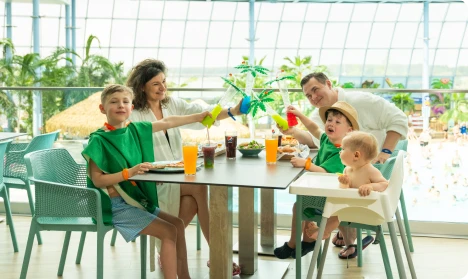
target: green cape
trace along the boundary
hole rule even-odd
[[[130,168],[143,162],[154,162],[154,157],[152,135],[152,124],[149,122],[138,122],[131,123],[125,128],[118,129],[113,131],[106,131],[99,129],[90,135],[88,146],[83,150],[82,154],[88,163],[88,179],[87,183],[89,188],[99,189],[101,196],[103,220],[106,225],[112,225],[112,219],[111,202],[109,197],[102,189],[95,186],[89,176],[89,159],[93,160],[102,171],[109,174],[121,172],[125,168]],[[155,182],[149,182],[137,181],[137,186],[133,186],[129,181],[122,181],[119,184],[123,191],[140,204],[149,212],[153,212],[158,205],[158,200]]]

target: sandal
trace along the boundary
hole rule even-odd
[[[241,269],[240,267],[237,263],[233,262],[233,271],[232,276],[235,276],[240,274],[241,273]],[[207,261],[207,267],[210,268],[210,261]]]
[[[345,248],[343,252],[346,252],[350,247],[354,247],[355,249],[354,253],[351,254],[347,256],[343,256],[341,251],[338,253],[338,257],[341,259],[351,259],[357,257],[357,245],[355,244],[351,244]],[[374,241],[374,238],[371,236],[366,236],[362,241],[362,251]]]
[[[339,231],[338,231],[335,236],[333,240],[332,239],[332,243],[337,247],[341,247],[340,248],[345,246],[344,244],[337,244],[338,241],[342,241],[342,243],[344,243],[344,240],[342,236],[341,236]]]

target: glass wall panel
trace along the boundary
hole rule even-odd
[[[457,48],[461,45],[465,30],[466,26],[466,22],[462,23],[463,22],[456,22],[452,23],[450,22],[446,22],[443,26],[443,27],[440,38],[438,47],[441,48]]]
[[[465,31],[463,40],[462,47],[466,48],[467,46],[468,48],[468,33],[466,29]],[[468,28],[467,26],[466,28],[468,29]],[[467,25],[468,26],[468,22]]]
[[[187,19],[192,20],[206,20],[210,18],[212,10],[212,4],[211,4],[204,2],[196,2],[190,1],[189,4],[189,12],[187,16]]]
[[[173,1],[175,2],[169,1],[164,1],[165,4],[163,18],[166,19],[179,19],[184,20],[186,19],[189,2],[181,1]]]
[[[162,14],[164,10],[166,1],[139,1],[140,3],[139,15],[138,19],[160,19],[162,18]]]
[[[111,28],[112,20],[110,19],[88,19],[84,22],[85,26],[84,31],[85,31],[83,44],[86,44],[88,36],[92,34],[98,38],[100,42],[101,46],[109,46],[110,44]],[[136,29],[133,29],[133,33],[134,31]]]
[[[40,24],[40,42],[42,46],[54,46],[63,45],[65,41],[64,39],[60,44],[59,39],[59,29],[61,26],[59,23],[59,19],[57,18],[42,18]]]
[[[136,21],[137,20],[120,20],[114,19],[112,23],[111,44],[112,47],[133,47],[135,44]]]
[[[196,22],[187,22],[185,32],[184,47],[206,47],[208,35],[209,23],[207,22],[198,22],[194,21]]]
[[[406,88],[415,89],[421,89],[422,87],[422,78],[418,77],[419,78],[414,77],[416,78],[408,78],[406,86]]]
[[[104,0],[100,1],[88,1],[87,17],[92,18],[112,18],[112,13],[113,9],[110,7],[113,7],[114,1],[115,0]]]
[[[330,4],[309,3],[308,5],[309,5],[307,14],[305,18],[306,21],[317,21],[321,22],[326,21],[328,20],[328,16],[330,12],[331,6]]]
[[[177,80],[177,79],[179,72],[174,69],[178,68],[181,62],[181,56],[182,52],[181,49],[169,49],[161,48],[163,49],[159,49],[158,56],[157,58],[163,61],[169,69],[173,69],[174,70],[169,70],[168,77],[169,75],[172,79]]]
[[[302,21],[304,18],[307,8],[307,4],[305,3],[293,3],[295,4],[291,4],[285,5],[283,12],[282,21]]]
[[[429,47],[432,48],[436,48],[438,44],[441,32],[442,24],[441,22],[430,22],[429,25]],[[424,40],[424,30],[423,23],[419,24],[418,32],[416,38],[415,48],[423,48],[424,43],[423,38]]]
[[[349,4],[333,4],[328,19],[330,21],[342,21],[346,22],[350,20],[353,10],[355,5]]]
[[[437,49],[436,54],[434,62],[432,75],[447,76],[452,76],[454,72],[457,61],[458,56],[458,52],[451,49]]]
[[[197,74],[201,72],[203,68],[205,59],[205,50],[203,49],[184,49],[182,53],[181,75],[182,74],[186,75],[189,74],[193,74],[197,73]]]
[[[365,50],[355,50],[348,49],[344,51],[342,62],[341,75],[346,76],[361,76],[363,72],[363,67],[365,55]]]
[[[388,65],[387,68],[386,75],[391,76],[389,75],[402,76],[406,76],[408,71],[408,64],[410,63],[412,50],[406,49],[391,49],[389,55]]]
[[[273,66],[273,62],[274,50],[272,49],[256,49],[255,52],[255,57],[257,61],[258,64],[260,60],[264,58],[262,65],[267,68],[271,70],[272,70]],[[238,61],[236,65],[229,63],[229,67],[233,68],[232,67],[240,64],[239,63]],[[245,53],[247,53],[243,55],[249,55],[248,50],[246,51],[240,51]],[[232,51],[230,52],[234,52],[234,50],[230,50]],[[235,50],[237,52],[239,50]]]
[[[284,4],[263,2],[261,6],[260,12],[258,20],[263,21],[267,21],[265,20],[272,21],[279,21],[280,18],[281,20],[283,9]]]
[[[339,76],[339,71],[342,59],[342,51],[340,50],[331,50],[323,49],[320,54],[320,59],[318,63],[320,65],[325,65],[328,67],[330,72],[333,77]]]
[[[85,33],[86,25],[87,20],[83,19],[77,19],[76,22],[76,28],[77,26],[76,33],[76,44],[77,48],[81,48],[86,45],[87,38]]]
[[[405,4],[401,6],[401,9],[399,14],[398,21],[421,21],[423,18],[423,5],[420,3],[413,3],[409,4]],[[429,18],[432,20],[431,16]]]
[[[461,49],[460,52],[459,57],[457,61],[458,65],[457,64],[457,69],[455,74],[458,76],[468,76],[468,49]]]
[[[344,42],[346,37],[348,27],[348,23],[327,23],[326,28],[323,45],[324,48],[341,48],[344,46]]]
[[[136,31],[135,47],[157,47],[159,44],[160,31],[161,25],[160,21],[146,20],[140,20],[136,23],[138,24],[135,33]]]
[[[416,39],[417,30],[419,24],[417,23],[397,23],[395,28],[392,45],[393,48],[412,48]]]
[[[136,63],[134,63],[133,58],[133,48],[110,48],[109,57],[110,60],[115,63],[122,62],[124,63],[124,65],[130,66],[137,63],[140,61],[135,61]]]
[[[213,10],[212,15],[212,20],[233,20],[235,15],[236,3],[234,2],[214,2]]]
[[[444,20],[447,13],[448,7],[449,9],[450,4],[438,3],[431,3],[431,4],[429,7],[429,17],[430,21],[442,21]]]
[[[16,26],[13,30],[12,34],[14,45],[15,43],[15,48],[19,46],[32,46],[32,19],[27,17],[16,17],[12,19],[12,25]]]
[[[421,49],[414,49],[411,58],[411,62],[410,69],[408,74],[411,76],[413,76],[417,75],[422,76],[423,58],[423,50]]]
[[[212,21],[214,22],[211,22],[209,31],[208,36],[208,47],[229,47],[229,46],[231,39],[232,22],[218,22]]]
[[[304,23],[303,27],[301,40],[300,45],[301,48],[320,48],[322,45],[323,37],[325,29],[325,23]]]
[[[389,48],[391,43],[395,24],[391,23],[374,23],[373,25],[369,43],[369,48]]]
[[[383,50],[369,49],[367,52],[365,59],[365,63],[364,70],[363,74],[366,75],[372,76],[385,75],[385,71],[387,63],[388,54],[388,50]]]
[[[379,4],[377,11],[377,13],[375,19],[378,21],[389,21],[393,22],[397,20],[399,13],[401,5],[387,4]]]
[[[237,2],[237,6],[235,18],[236,21],[248,21],[249,19],[249,3],[244,3],[246,2],[240,3],[242,2]],[[260,11],[262,6],[261,7],[262,3],[261,3],[256,2],[254,8],[254,14],[255,12],[254,19],[257,20],[258,20]]]
[[[32,16],[33,11],[32,10],[32,5],[29,3],[12,3],[12,16],[17,15],[24,16],[22,15],[28,16]],[[1,4],[4,5],[4,3]]]
[[[274,55],[274,57],[273,66],[271,70],[275,73],[277,72],[282,65],[287,63],[284,59],[285,57],[289,57],[290,59],[294,61],[294,56],[295,58],[297,49],[277,49]]]
[[[160,59],[164,61],[166,64],[166,62],[163,57],[159,57],[158,54],[158,49],[154,48],[136,48],[135,47],[133,60],[135,65],[143,60],[149,58],[156,59]],[[165,65],[169,67],[169,70],[173,67],[175,66],[173,65]],[[131,68],[134,64],[129,67],[127,65],[127,69]]]
[[[366,48],[368,43],[371,27],[371,23],[350,23],[346,41],[346,48]]]
[[[163,21],[162,23],[160,45],[162,47],[179,47],[182,45],[183,37],[184,39],[185,22],[179,21]]]
[[[249,24],[246,22],[237,22],[233,24],[233,29],[231,37],[231,47],[239,47],[244,48],[249,47],[249,43],[247,40],[249,37]],[[257,42],[259,41],[255,42],[255,45],[258,46]],[[255,38],[259,38],[257,35]]]
[[[370,3],[366,3],[364,4],[360,4],[355,7],[353,11],[352,20],[353,21],[373,21],[378,5],[379,4]]]
[[[298,47],[298,43],[300,39],[302,27],[302,23],[284,23],[284,22],[280,24],[279,34],[278,36],[277,47],[280,48],[296,48]]]
[[[137,18],[139,6],[141,2],[145,2],[143,1],[114,1],[114,6],[113,17],[116,18],[130,18],[134,19]]]
[[[445,20],[448,21],[467,21],[468,19],[468,8],[466,4],[462,3],[451,3],[446,17]]]
[[[274,48],[276,45],[277,36],[279,23],[267,22],[259,22],[257,25],[255,38],[258,38],[258,41],[255,42],[255,46],[261,48],[265,48],[267,47]],[[248,38],[248,28],[246,31],[247,35],[246,38]]]

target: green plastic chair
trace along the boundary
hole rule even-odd
[[[20,278],[26,278],[35,234],[42,230],[55,231],[65,231],[66,233],[57,275],[62,277],[72,230],[82,232],[81,238],[83,242],[87,232],[97,232],[97,278],[102,279],[104,270],[103,262],[104,258],[103,242],[106,233],[114,228],[103,223],[100,196],[99,190],[86,188],[86,165],[77,164],[66,149],[49,149],[30,153],[25,156],[25,160],[29,178],[35,184],[36,210],[32,220]],[[141,235],[141,278],[146,278],[146,256],[147,236]],[[83,248],[81,244],[78,250],[76,264],[80,263]]]
[[[9,197],[8,192],[3,181],[3,176],[4,160],[0,160],[0,170],[2,170],[2,173],[0,175],[0,197],[2,197],[4,201],[5,210],[6,212],[6,216],[10,231],[14,252],[18,252],[18,246],[14,227],[9,200]],[[8,146],[11,142],[12,141],[4,141],[0,142],[0,158],[4,158],[3,157]]]
[[[32,139],[30,143],[13,143],[9,145],[4,156],[5,163],[5,167],[3,171],[4,182],[9,195],[9,189],[13,188],[16,189],[22,189],[27,191],[28,199],[31,212],[31,215],[34,215],[34,201],[33,199],[29,180],[28,180],[26,168],[24,160],[24,156],[29,153],[34,151],[52,148],[53,143],[57,138],[59,131],[49,133],[37,136]],[[38,245],[43,244],[39,233],[38,232],[37,237]]]

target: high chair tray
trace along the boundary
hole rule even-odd
[[[289,191],[292,194],[308,196],[319,196],[332,198],[373,199],[377,199],[381,193],[373,192],[367,197],[361,197],[359,194],[357,189],[346,189],[340,188],[340,184],[338,180],[338,174],[326,173],[322,173],[306,172],[297,179],[297,180],[290,184]]]

